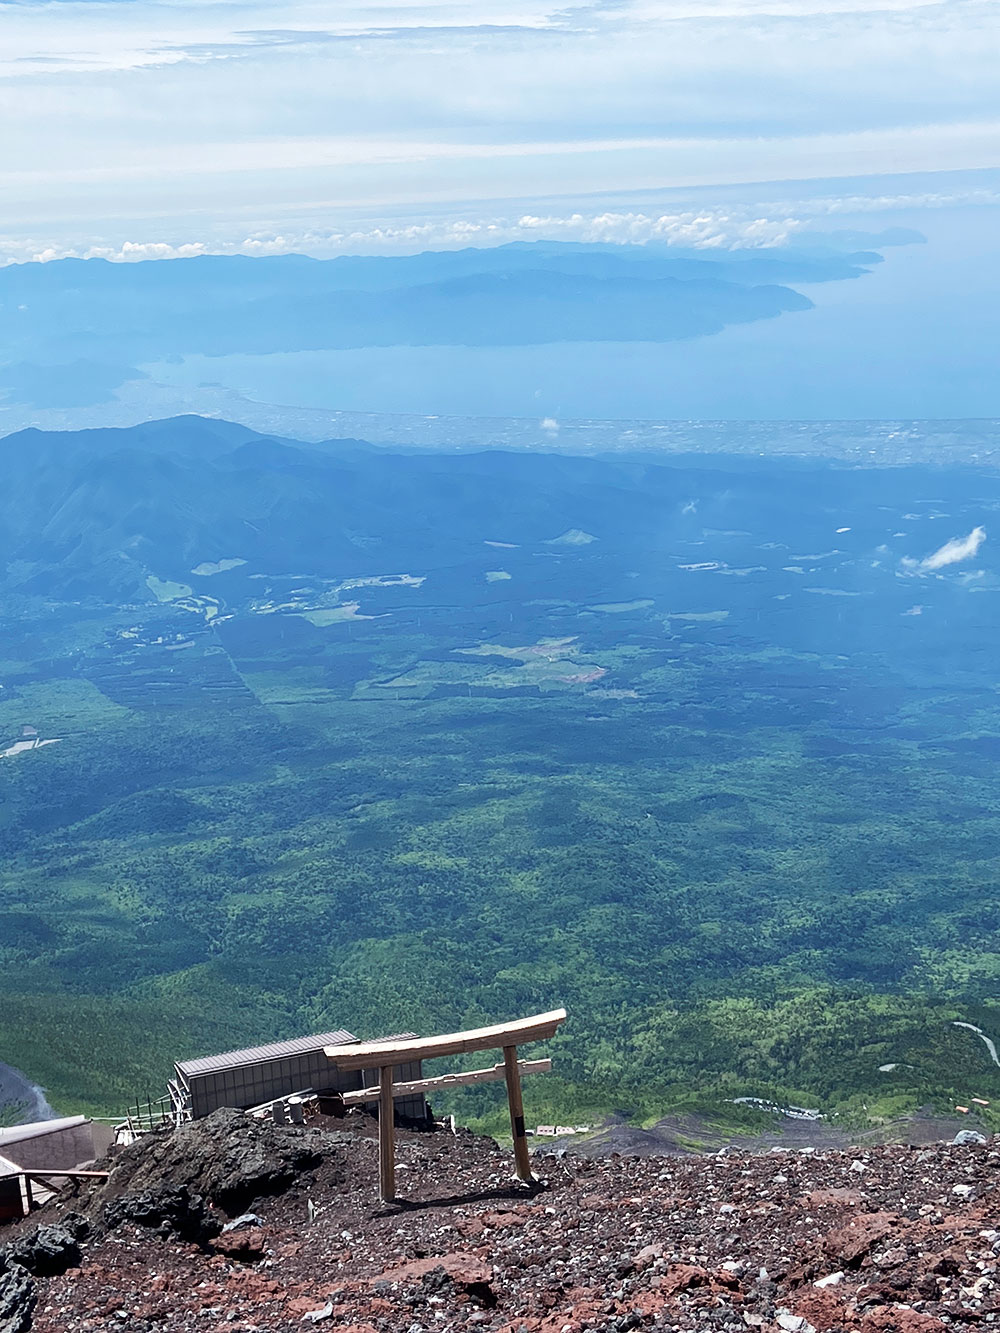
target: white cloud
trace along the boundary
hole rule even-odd
[[[640,212],[607,212],[589,217],[577,212],[565,217],[525,215],[518,220],[517,227],[526,233],[534,232],[549,238],[562,238],[593,242],[644,244],[653,241],[666,244],[704,248],[764,247],[783,245],[802,224],[793,218],[740,217],[738,212],[701,210],[655,216]]]
[[[556,0],[345,0],[332,7],[327,0],[133,0],[113,5],[104,0],[23,1],[2,6],[4,31],[0,60],[0,173],[5,195],[5,224],[24,234],[56,225],[136,224],[129,233],[186,243],[195,216],[226,217],[229,237],[281,226],[280,218],[331,215],[466,201],[614,195],[698,184],[791,180],[996,166],[1000,94],[995,67],[1000,11],[987,0],[948,4],[909,0],[607,0],[570,6]],[[655,215],[590,224],[616,237],[628,226],[657,240]],[[778,206],[761,212],[761,244],[770,244],[786,210]],[[817,209],[837,213],[870,207],[860,198],[829,199]],[[697,244],[710,244],[715,220],[684,222]]]
[[[385,223],[345,229],[330,227],[296,228],[173,243],[163,240],[96,241],[87,244],[61,245],[54,239],[0,236],[0,263],[67,258],[99,258],[120,262],[191,257],[208,254],[270,255],[297,252],[323,257],[352,253],[392,253],[500,245],[508,242],[543,239],[618,244],[657,244],[719,252],[734,249],[782,247],[804,227],[802,220],[787,216],[764,218],[729,207],[721,210],[703,209],[660,214],[635,211],[504,216],[450,219],[401,224]]]
[[[974,557],[986,539],[986,529],[982,526],[977,526],[965,537],[956,537],[951,539],[930,555],[918,562],[910,560],[904,561],[907,567],[930,572],[963,562]]]
[[[496,245],[519,240],[554,239],[629,244],[656,243],[711,250],[782,245],[802,224],[793,218],[744,220],[732,211],[704,211],[672,214],[614,213],[500,217],[477,220],[468,218],[405,224],[385,224],[349,229],[326,228],[290,229],[235,237],[172,243],[161,240],[127,240],[115,244],[102,241],[81,245],[60,245],[57,241],[0,236],[0,263],[67,258],[99,258],[120,262],[191,257],[208,254],[268,255],[297,252],[323,257],[351,253],[386,253]]]

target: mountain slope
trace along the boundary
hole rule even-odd
[[[374,1124],[359,1115],[302,1130],[255,1125],[235,1112],[218,1112],[208,1120],[137,1143],[112,1162],[112,1179],[76,1204],[87,1216],[49,1207],[8,1246],[7,1288],[19,1333],[60,1333],[85,1327],[149,1328],[164,1322],[183,1333],[209,1328],[260,1328],[289,1333],[310,1322],[367,1333],[434,1327],[502,1333],[576,1333],[670,1328],[773,1333],[931,1333],[978,1328],[994,1313],[996,1145],[889,1147],[812,1154],[589,1160],[544,1152],[535,1157],[536,1186],[511,1185],[509,1153],[466,1132],[399,1135],[404,1201],[394,1206],[377,1204]],[[217,1187],[220,1159],[229,1163],[234,1179],[226,1194]],[[234,1230],[220,1230],[237,1211],[245,1214]]]

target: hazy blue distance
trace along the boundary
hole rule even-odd
[[[858,199],[858,211],[799,222],[785,243],[755,250],[666,246],[570,248],[567,253],[650,274],[717,275],[725,292],[738,277],[779,292],[749,313],[749,320],[700,337],[697,304],[661,317],[675,321],[659,342],[635,334],[634,318],[658,318],[658,289],[602,323],[609,289],[599,282],[583,290],[601,340],[582,340],[575,308],[559,301],[546,314],[549,341],[538,345],[535,315],[496,286],[477,288],[508,253],[536,275],[516,280],[535,299],[561,251],[536,245],[514,252],[472,250],[410,260],[388,257],[323,266],[345,274],[341,286],[369,289],[365,334],[349,319],[333,327],[307,276],[303,302],[268,317],[257,341],[239,303],[265,299],[272,265],[248,260],[122,266],[90,261],[0,270],[0,300],[9,308],[0,350],[0,429],[120,424],[187,411],[209,412],[294,435],[301,425],[297,410],[533,419],[894,419],[1000,417],[1000,267],[994,254],[1000,207],[990,203],[946,207],[947,195],[927,196],[926,184],[907,208],[906,197]],[[843,278],[845,229],[858,249],[887,228],[912,227],[927,243],[888,246]],[[167,301],[161,315],[137,318],[121,294],[142,277]],[[738,205],[719,192],[719,212],[738,217]],[[828,282],[809,281],[820,262],[829,265]],[[345,432],[333,421],[315,437]],[[655,200],[643,204],[649,217],[665,205]],[[559,341],[560,318],[573,341]],[[831,254],[819,261],[826,232]],[[226,274],[222,305],[215,285]]]
[[[918,0],[604,0],[570,8],[547,0],[484,0],[473,8],[450,0],[286,0],[130,0],[22,1],[2,6],[0,183],[5,197],[0,262],[66,257],[151,258],[205,254],[388,254],[540,238],[589,242],[661,242],[717,255],[731,247],[785,247],[805,230],[909,224],[929,236],[928,246],[894,250],[867,278],[794,289],[814,304],[684,341],[652,342],[610,322],[600,341],[534,344],[528,328],[505,348],[404,335],[380,328],[365,345],[279,346],[202,363],[196,341],[157,352],[65,347],[57,361],[11,346],[0,352],[0,429],[134,421],[193,409],[248,419],[267,409],[570,418],[999,416],[997,354],[1000,83],[996,78],[1000,10],[986,0],[928,4]],[[184,312],[193,329],[212,312],[209,301]],[[38,367],[67,367],[48,393]]]
[[[953,4],[906,0],[608,0],[569,6],[550,0],[348,0],[334,6],[319,0],[132,0],[128,3],[22,1],[2,6],[4,38],[0,56],[0,182],[5,200],[0,255],[85,253],[162,244],[294,248],[335,225],[341,251],[373,236],[405,248],[409,228],[435,207],[449,206],[463,225],[483,223],[511,201],[562,197],[570,213],[594,193],[897,173],[997,168],[1000,101],[995,52],[1000,48],[1000,11],[987,0]]]

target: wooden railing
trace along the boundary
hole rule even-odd
[[[22,1169],[2,1178],[5,1181],[17,1181],[20,1187],[22,1206],[22,1215],[27,1217],[35,1203],[35,1190],[36,1186],[49,1195],[58,1192],[58,1187],[52,1183],[57,1180],[80,1180],[91,1181],[106,1180],[110,1173],[106,1171],[98,1171],[78,1169],[46,1169]]]

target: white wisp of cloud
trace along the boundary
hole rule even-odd
[[[986,539],[986,529],[982,526],[977,526],[965,537],[956,537],[949,540],[937,550],[920,562],[918,567],[922,570],[933,571],[965,561],[975,556]]]

